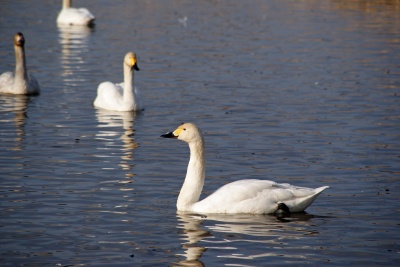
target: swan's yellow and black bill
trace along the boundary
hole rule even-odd
[[[160,136],[160,137],[165,138],[175,138],[179,137],[175,135],[174,132],[167,132],[167,133]]]
[[[178,138],[178,137],[183,130],[185,130],[182,125],[178,127],[175,131],[171,132],[167,132],[166,134],[162,135],[161,136],[161,137],[166,138]]]
[[[131,67],[137,71],[139,71],[140,70],[137,65],[137,63],[136,63]]]
[[[131,55],[129,58],[129,63],[131,67],[131,69],[136,69],[134,70],[138,71],[140,70],[137,64],[137,61],[136,56],[134,53],[132,57]]]

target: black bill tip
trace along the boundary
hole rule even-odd
[[[178,138],[172,133],[174,132],[167,132],[167,133],[160,136],[160,137],[165,138]]]

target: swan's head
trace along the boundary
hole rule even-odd
[[[198,141],[202,141],[203,139],[202,134],[200,130],[195,124],[191,123],[184,123],[177,128],[177,129],[172,132],[168,132],[165,134],[161,135],[161,137],[166,138],[173,138],[177,139],[182,140],[189,143],[191,142]]]
[[[137,58],[135,53],[129,52],[125,55],[124,61],[124,65],[125,64],[131,68],[137,71],[139,71],[139,69],[137,65]]]
[[[14,37],[14,44],[15,46],[19,46],[23,47],[25,43],[25,40],[23,34],[19,32],[17,32]]]

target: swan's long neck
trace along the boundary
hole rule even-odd
[[[15,46],[15,53],[16,61],[15,76],[14,87],[17,88],[26,88],[27,86],[28,76],[25,56],[24,47],[20,46]]]
[[[70,8],[72,4],[72,0],[63,0],[63,9]]]
[[[133,101],[133,103],[137,103],[135,102],[134,83],[134,73],[133,69],[124,63],[124,87],[123,100],[124,102],[129,101]]]
[[[203,188],[205,176],[205,168],[204,143],[202,139],[189,143],[190,153],[190,158],[188,166],[185,180],[180,192],[177,202],[177,209],[183,211],[189,211],[191,206],[195,203],[199,201],[201,193]]]

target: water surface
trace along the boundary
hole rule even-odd
[[[28,67],[41,84],[42,94],[36,97],[0,95],[0,102],[0,227],[0,266],[300,266],[310,265],[355,266],[395,266],[400,256],[399,234],[400,66],[400,5],[398,1],[209,1],[192,3],[183,1],[117,1],[74,1],[91,9],[98,19],[95,28],[59,27],[55,23],[61,4],[55,1],[2,1],[0,12],[0,73],[14,69],[13,35],[19,30],[25,35]],[[204,196],[227,182],[247,178],[267,179],[309,187],[330,186],[305,213],[281,219],[271,216],[225,215],[180,215],[176,213],[175,202],[186,171],[189,149],[182,141],[160,139],[159,135],[176,128],[183,121],[195,122],[204,132],[207,152],[207,173]],[[140,70],[134,78],[146,103],[146,110],[138,113],[109,112],[95,109],[92,104],[98,84],[103,81],[122,82],[122,59],[128,50],[137,53]]]

